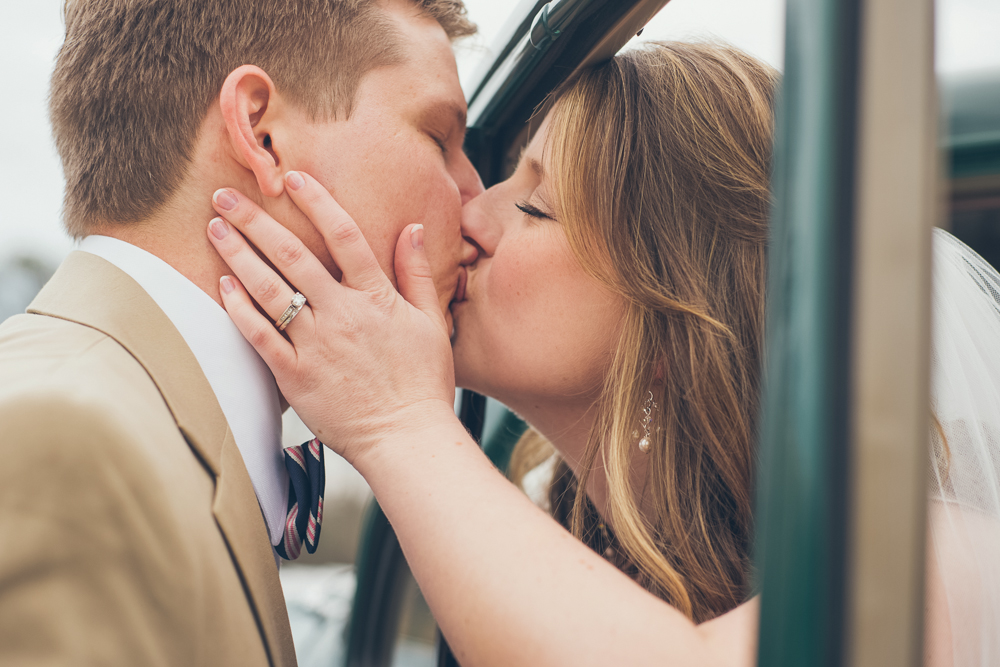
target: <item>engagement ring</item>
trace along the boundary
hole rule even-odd
[[[284,331],[288,324],[292,321],[305,305],[307,301],[306,297],[300,293],[296,292],[290,304],[276,322],[276,326],[279,331]]]

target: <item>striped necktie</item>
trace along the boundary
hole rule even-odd
[[[289,475],[290,482],[287,513],[282,540],[274,549],[284,560],[295,560],[299,555],[304,544],[308,553],[315,553],[319,539],[323,510],[323,500],[325,485],[324,446],[317,438],[306,443],[284,449],[284,462]]]

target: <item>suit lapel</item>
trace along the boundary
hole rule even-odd
[[[142,288],[126,274],[110,263],[89,253],[72,252],[29,307],[28,312],[65,319],[99,330],[117,341],[143,366],[159,389],[179,428],[193,449],[216,477],[213,511],[246,588],[273,663],[280,666],[296,664],[283,594],[265,524],[246,468],[215,395],[193,354],[171,322]]]

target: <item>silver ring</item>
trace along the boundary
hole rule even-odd
[[[287,326],[291,322],[307,303],[306,297],[300,293],[296,292],[290,304],[278,319],[275,324],[279,331],[284,331]]]

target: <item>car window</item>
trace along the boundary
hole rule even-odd
[[[493,0],[467,0],[465,4],[468,11],[468,16],[478,27],[477,34],[457,44],[455,50],[461,83],[468,98],[478,83],[484,71],[501,53],[517,26],[529,16],[533,16],[535,7],[540,4],[537,0],[520,0],[504,2],[497,2]]]

